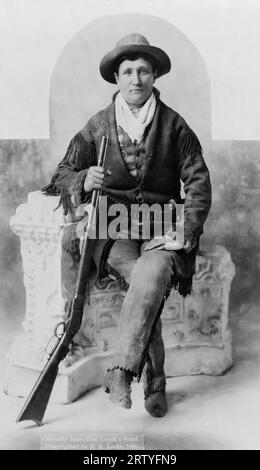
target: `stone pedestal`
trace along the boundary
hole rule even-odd
[[[27,203],[20,205],[10,222],[11,228],[20,238],[26,293],[26,310],[22,333],[15,341],[9,352],[6,383],[5,389],[7,393],[26,397],[37,378],[47,359],[45,348],[53,333],[54,325],[66,317],[70,298],[73,294],[79,259],[79,245],[76,233],[76,223],[64,217],[62,208],[55,210],[59,203],[59,197],[47,197],[39,192],[29,193]],[[164,338],[166,350],[166,376],[197,374],[222,374],[232,366],[231,334],[228,325],[228,306],[230,286],[235,270],[228,251],[222,246],[209,247],[197,256],[197,272],[194,278],[193,294],[184,299],[172,290],[166,303],[162,316]],[[81,329],[74,339],[74,343],[70,352],[60,366],[59,372],[51,397],[52,402],[70,403],[88,390],[101,385],[106,368],[110,365],[111,358],[117,338],[121,304],[124,296],[116,280],[105,278],[92,289],[88,303],[85,307]]]

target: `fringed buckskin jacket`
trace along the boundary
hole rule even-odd
[[[160,100],[158,90],[154,89],[157,102],[154,118],[146,130],[145,139],[145,165],[142,180],[138,182],[128,169],[121,153],[117,134],[114,98],[109,106],[92,117],[83,128],[71,141],[64,158],[59,164],[50,184],[41,189],[46,195],[61,195],[61,203],[66,213],[86,201],[89,197],[84,191],[84,183],[89,167],[97,164],[97,156],[99,152],[102,136],[108,136],[109,140],[106,159],[106,166],[111,171],[111,175],[108,179],[104,192],[120,201],[125,201],[129,203],[166,203],[173,198],[177,204],[180,200],[181,179],[184,184],[185,199],[184,204],[184,243],[188,242],[189,249],[182,249],[174,252],[175,272],[175,284],[181,294],[185,295],[190,292],[192,277],[195,271],[195,261],[200,236],[211,205],[211,187],[209,173],[202,154],[202,149],[198,138],[179,114],[167,106]],[[112,241],[97,240],[93,258],[96,270],[95,279],[102,273],[109,251],[112,245]]]

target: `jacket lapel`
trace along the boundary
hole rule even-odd
[[[159,100],[157,100],[157,104],[155,114],[153,119],[151,125],[150,129],[146,138],[145,144],[146,154],[150,160],[153,155],[156,139],[158,129],[158,125],[160,110],[161,106]]]

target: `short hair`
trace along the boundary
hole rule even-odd
[[[134,52],[136,53],[131,53],[124,55],[119,56],[116,60],[113,65],[114,73],[118,74],[120,64],[125,60],[129,60],[133,61],[141,58],[145,60],[150,63],[152,67],[152,71],[155,72],[157,69],[157,63],[155,59],[152,55],[146,53],[138,52]]]

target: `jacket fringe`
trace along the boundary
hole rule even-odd
[[[199,153],[202,154],[203,150],[200,143],[198,138],[194,132],[189,128],[183,135],[179,137],[178,142],[178,146],[179,154],[184,157],[195,153]]]
[[[192,277],[188,278],[183,278],[179,279],[174,275],[170,283],[167,287],[165,294],[165,301],[168,297],[173,287],[181,296],[185,297],[191,294],[192,290]],[[129,285],[122,275],[114,268],[108,263],[106,263],[106,265],[105,269],[107,274],[113,276],[119,283],[121,289],[125,292],[127,292]]]
[[[76,198],[76,201],[79,202],[81,196],[78,192],[82,193],[82,176],[81,170],[84,170],[84,175],[86,175],[87,171],[82,169],[82,162],[89,167],[90,166],[95,164],[96,160],[96,156],[94,146],[88,144],[81,133],[79,131],[70,142],[65,155],[63,159],[58,166],[56,171],[49,184],[43,187],[41,190],[46,196],[60,196],[60,200],[59,204],[55,210],[62,206],[66,216],[68,212],[72,212],[74,207],[71,200],[71,195],[67,188],[59,180],[60,170],[62,170],[64,164],[70,164],[75,171],[75,180],[73,185],[72,192]]]
[[[184,279],[185,278],[179,279],[177,279],[176,277],[172,280],[171,287],[172,288],[174,288],[181,296],[186,297],[186,296],[191,294],[192,292],[192,277]]]
[[[70,143],[64,158],[67,162],[69,160],[77,169],[79,171],[85,168],[96,164],[96,153],[94,145],[87,142],[80,131],[73,138]],[[81,166],[84,161],[84,168]]]
[[[41,189],[42,192],[47,196],[60,196],[60,200],[58,206],[54,209],[55,211],[62,206],[64,211],[64,215],[66,215],[73,210],[73,205],[72,203],[70,194],[68,193],[64,187],[57,187],[54,181],[54,177],[53,177],[50,183]]]
[[[42,192],[49,196],[56,196],[60,195],[60,189],[56,186],[55,181],[55,176],[53,176],[49,184],[48,184],[42,188],[41,187],[41,192]]]
[[[88,169],[78,172],[74,182],[73,189],[73,197],[74,205],[77,207],[84,202],[85,202],[85,199],[89,199],[91,196],[90,194],[86,194],[84,190],[84,184],[88,171]]]

